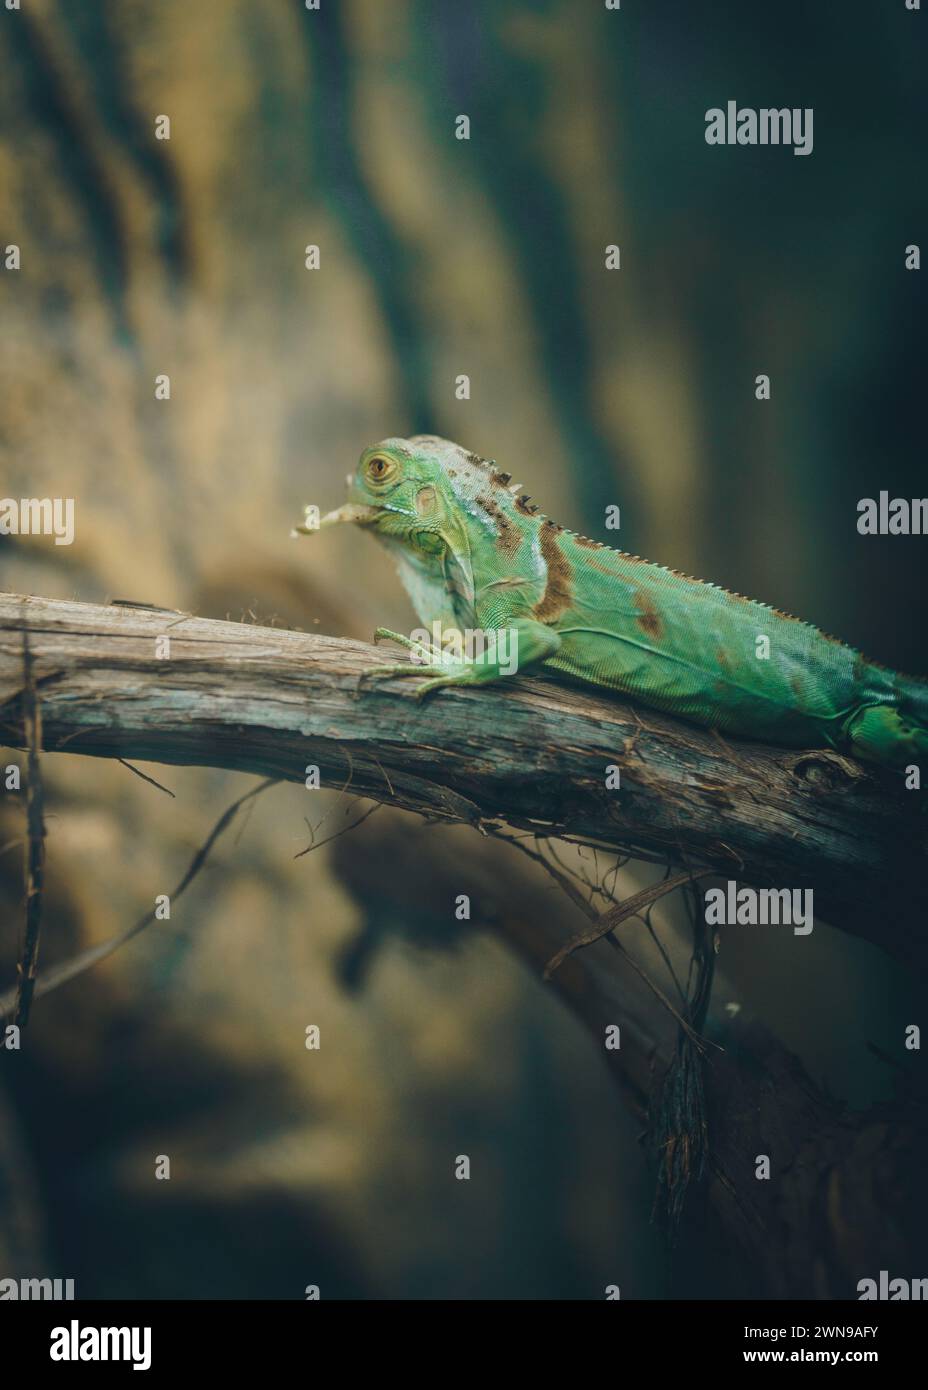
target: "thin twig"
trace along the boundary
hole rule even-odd
[[[43,814],[43,793],[39,757],[41,742],[41,719],[26,626],[22,629],[24,685],[23,694],[23,722],[27,753],[26,815],[27,821],[25,883],[25,928],[21,958],[19,963],[15,1005],[15,1023],[22,1030],[27,1024],[34,995],[43,899],[45,848],[45,826]]]
[[[591,919],[593,924],[589,930],[579,934],[564,945],[546,965],[545,978],[549,978],[570,954],[577,950],[594,943],[607,935],[628,918],[638,916],[662,896],[691,881],[693,876],[689,870],[648,886],[632,896]]]
[[[652,916],[654,904],[652,903],[647,909],[642,919],[650,936],[664,963],[670,977],[676,987],[679,994],[685,1004],[688,1000],[688,990],[681,985],[669,954],[653,925]],[[665,878],[669,875],[670,870],[668,869]]]
[[[310,846],[293,857],[298,858],[316,847],[315,835],[329,817],[336,810],[350,785],[353,779],[354,767],[350,752],[339,745],[340,751],[344,752],[348,763],[349,772],[345,782],[339,790],[338,796],[333,804],[323,814],[317,824],[313,826],[308,817],[304,817],[304,821],[310,833]],[[327,840],[320,843],[327,843]]]
[[[613,927],[609,926],[603,931],[597,931],[595,940],[604,935],[612,949],[623,956],[628,963],[700,1051],[705,1050],[706,1042],[691,1026],[638,962],[611,933]],[[570,899],[593,923],[601,924],[605,917],[611,917],[615,909],[600,915],[576,887],[568,876],[557,869],[543,855],[504,833],[493,832],[499,838],[509,843],[540,864],[559,884]],[[589,942],[576,938],[569,945],[570,949]],[[658,885],[663,892],[671,891],[666,884]],[[550,962],[544,977],[549,978],[551,967]],[[638,915],[639,908],[624,915]],[[682,879],[688,880],[693,875],[687,874]]]
[[[146,774],[123,758],[117,758],[116,760],[141,779],[161,790],[171,797],[176,799],[174,793],[150,776]]]
[[[365,812],[349,825],[343,827],[322,841],[316,842],[314,838],[310,845],[294,855],[294,859],[299,859],[312,851],[332,842],[340,836],[357,827],[379,809],[382,803],[373,803]],[[314,829],[310,825],[311,835]]]
[[[34,997],[41,997],[83,973],[110,955],[156,920],[155,908],[132,925],[97,945],[39,975],[35,983]],[[198,849],[180,882],[170,895],[172,902],[176,901],[196,877],[204,865],[213,846],[234,819],[240,808],[267,789],[279,782],[280,778],[268,778],[241,796],[224,811],[202,846]],[[9,1015],[16,1003],[16,990],[11,990],[0,997],[0,1019]]]

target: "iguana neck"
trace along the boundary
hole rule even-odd
[[[452,555],[448,552],[430,555],[412,551],[398,540],[381,536],[380,540],[395,561],[399,576],[420,623],[429,626],[436,618],[453,619],[460,628],[476,627],[477,621],[474,600],[474,583],[468,555]]]

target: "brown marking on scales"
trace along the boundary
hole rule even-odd
[[[731,664],[726,650],[720,646],[715,650],[715,660],[720,669],[724,672],[729,672]]]
[[[490,470],[495,469],[496,465],[495,460],[491,460],[485,459],[471,452],[462,451],[464,459],[473,466],[478,467],[484,470]]]
[[[518,550],[522,542],[523,537],[521,531],[505,514],[502,509],[493,498],[479,495],[474,500],[495,523],[497,527],[497,545],[502,552],[509,556],[513,556]]]
[[[419,490],[416,496],[415,501],[416,511],[419,516],[427,515],[434,506],[436,498],[436,488],[429,484]]]
[[[573,595],[572,584],[573,575],[571,566],[557,541],[557,533],[563,529],[546,518],[539,531],[539,537],[541,553],[546,565],[547,577],[544,594],[532,611],[534,615],[541,622],[553,622],[570,607]]]
[[[892,674],[903,674],[865,656],[837,637],[794,615],[744,595],[678,570],[649,561],[643,557],[618,550],[602,542],[597,542],[567,531],[578,545],[584,548],[606,550],[624,565],[637,564],[647,566],[650,582],[660,584],[674,579],[695,585],[775,617],[812,629],[826,641],[848,648],[861,664],[855,663],[854,676],[859,682],[864,676],[867,668],[888,671]],[[492,483],[502,487],[511,475],[499,472],[495,462],[461,449],[461,457],[471,465],[491,472]],[[586,556],[583,563],[618,581],[625,578],[620,565],[613,569]],[[525,496],[514,500],[515,509],[526,516],[535,517],[539,509]],[[552,534],[565,529],[545,518],[541,530],[542,540],[554,541]],[[444,443],[435,436],[416,436],[410,442],[414,444]],[[445,466],[449,476],[456,477],[455,471]],[[408,456],[408,451],[400,447],[397,451]],[[910,680],[920,679],[909,675]]]
[[[639,588],[634,595],[635,601],[640,611],[637,620],[637,625],[649,636],[659,639],[663,633],[663,623],[659,613],[652,600],[645,590]]]
[[[592,558],[587,558],[584,562],[587,566],[615,580],[619,580],[623,577],[617,567],[602,563]],[[609,547],[603,546],[602,548],[608,550],[612,554],[617,555],[617,552],[611,551]]]
[[[841,639],[792,614],[724,587],[673,568],[656,563],[638,555],[618,550],[602,542],[596,542],[566,530],[576,544],[590,548],[606,550],[619,561],[647,567],[649,581],[661,583],[671,579],[681,580],[696,585],[744,605],[758,609],[775,617],[799,624],[804,627],[811,627],[826,640],[841,646],[849,645]],[[614,579],[624,578],[619,567],[611,568],[588,556],[583,563]],[[528,507],[524,504],[531,500],[527,497],[519,497],[515,502],[516,509],[529,517],[539,510],[535,506]],[[557,531],[565,531],[564,527],[546,517],[544,527],[552,527]],[[876,662],[864,657],[869,666],[880,666]]]
[[[827,641],[845,647],[849,645],[840,638],[795,615],[717,584],[657,563],[640,556],[617,550],[612,547],[603,546],[621,561],[645,566],[649,572],[649,582],[663,582],[672,577],[711,591],[724,597],[771,615],[813,630]],[[605,569],[589,559],[587,564],[620,578],[622,574]],[[863,657],[869,666],[880,665],[869,658]]]

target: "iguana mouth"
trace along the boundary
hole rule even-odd
[[[382,507],[349,502],[322,517],[319,524],[320,528],[329,525],[345,522],[363,525],[375,522],[383,509]]]
[[[293,528],[293,535],[307,535],[314,534],[318,529],[343,522],[349,522],[362,525],[372,524],[377,519],[383,508],[363,504],[351,503],[345,503],[340,507],[324,515],[316,525],[301,524]]]

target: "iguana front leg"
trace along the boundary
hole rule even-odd
[[[381,639],[389,639],[407,648],[421,658],[422,664],[436,664],[455,660],[434,643],[411,638],[390,629],[379,627],[374,632],[374,642],[376,646]]]
[[[553,629],[533,619],[514,619],[505,631],[509,634],[510,650],[509,658],[501,662],[498,643],[491,645],[483,655],[476,659],[459,659],[442,652],[439,659],[430,659],[425,665],[433,669],[437,666],[454,668],[425,680],[415,693],[417,701],[442,686],[461,685],[481,685],[521,673],[528,667],[544,661],[554,655],[560,646],[560,636]],[[375,667],[363,673],[362,679],[372,676],[406,676],[419,674],[419,665],[408,662]],[[424,644],[400,637],[400,641],[411,649],[425,650]],[[386,629],[378,629],[379,634],[396,638],[395,634]]]
[[[373,677],[386,677],[416,675],[421,670],[440,668],[446,671],[449,666],[462,667],[462,662],[432,642],[411,638],[388,628],[380,627],[375,630],[374,638],[375,645],[383,639],[389,639],[409,649],[418,660],[383,664],[370,668],[362,673],[359,679],[359,684]]]

